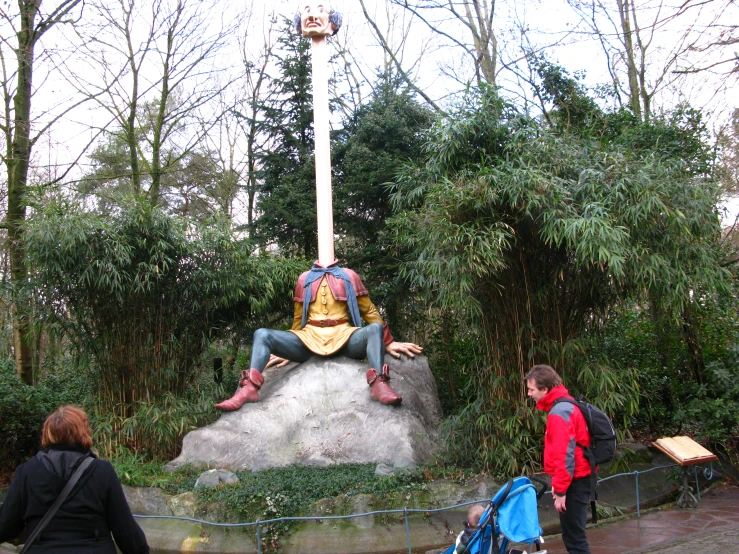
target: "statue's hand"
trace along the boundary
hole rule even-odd
[[[386,352],[396,358],[400,358],[402,353],[414,359],[415,354],[422,354],[423,348],[415,343],[398,342],[394,341],[386,346]]]
[[[265,364],[265,369],[273,366],[277,368],[283,367],[290,363],[290,360],[276,356],[271,354],[269,359],[266,365]]]

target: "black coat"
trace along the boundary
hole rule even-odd
[[[29,553],[81,554],[117,554],[111,535],[123,554],[148,554],[149,550],[144,533],[135,521],[126,500],[119,480],[111,464],[96,458],[84,472],[64,502],[31,547]],[[0,508],[0,543],[17,538],[25,528],[25,537],[30,534],[54,502],[79,464],[89,452],[78,448],[64,445],[55,445],[40,452],[33,458],[17,468],[4,503]]]

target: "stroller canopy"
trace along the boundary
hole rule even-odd
[[[464,554],[485,554],[492,552],[496,554],[507,551],[507,547],[510,542],[519,543],[539,544],[540,539],[543,532],[539,524],[537,504],[537,492],[532,482],[526,477],[518,477],[511,480],[496,493],[481,516],[478,531],[470,538]],[[443,554],[455,554],[456,545],[451,545]]]
[[[505,495],[508,485],[501,488],[492,499],[493,505],[498,506],[498,512],[497,521],[500,532],[512,542],[520,543],[537,541],[543,532],[539,524],[536,493],[535,487],[527,477],[517,477],[510,482],[510,489],[506,497]]]

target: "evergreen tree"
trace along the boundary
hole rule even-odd
[[[269,137],[267,149],[260,157],[262,185],[258,194],[257,211],[260,215],[256,225],[255,239],[263,244],[277,244],[286,253],[311,258],[317,254],[315,172],[313,152],[314,142],[310,42],[295,36],[291,23],[286,20],[283,35],[278,41],[279,45],[276,64],[280,72],[280,76],[272,81],[270,99],[261,107],[265,117],[264,128]]]
[[[366,105],[360,107],[344,125],[333,144],[334,160],[334,218],[336,231],[340,238],[337,245],[337,256],[349,267],[361,273],[373,293],[373,298],[389,312],[390,320],[395,323],[408,299],[406,283],[398,277],[399,255],[386,231],[386,222],[392,212],[389,200],[389,186],[404,163],[422,158],[423,132],[431,126],[433,113],[415,100],[407,89],[401,88],[402,81],[389,75],[381,76],[374,95]]]

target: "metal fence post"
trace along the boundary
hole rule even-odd
[[[257,519],[256,522],[256,530],[257,546],[257,550],[258,554],[261,554],[261,539],[260,532],[259,519]]]
[[[640,518],[640,502],[639,481],[639,473],[640,472],[636,471],[634,472],[635,476],[636,495],[637,509],[637,518]]]
[[[404,507],[404,519],[407,539],[408,547],[408,554],[412,554],[412,550],[410,532],[409,527],[408,516],[407,507],[408,506]]]

